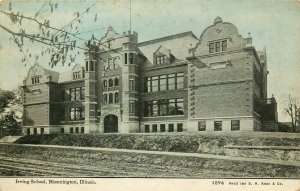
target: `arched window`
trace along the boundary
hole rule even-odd
[[[103,86],[106,87],[107,87],[107,80],[104,80],[103,82]]]
[[[114,85],[117,86],[119,85],[119,81],[118,78],[115,78],[114,81]]]
[[[104,94],[104,104],[107,104],[107,94]]]
[[[109,104],[112,104],[113,102],[113,93],[109,93]]]
[[[109,87],[112,87],[113,85],[113,80],[111,79],[109,79]]]
[[[119,93],[117,91],[115,94],[115,103],[119,103]]]

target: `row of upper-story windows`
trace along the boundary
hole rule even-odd
[[[169,74],[157,76],[154,76],[145,78],[145,92],[152,92],[170,90],[180,89],[184,88],[184,74],[182,73],[177,73],[173,74]]]
[[[227,40],[220,40],[222,41],[209,42],[209,53],[221,52],[222,51],[227,51]]]
[[[115,93],[111,92],[113,93],[104,93],[103,95],[104,99],[103,102],[104,100],[103,104],[118,104],[119,102],[119,92],[113,92]]]
[[[85,87],[77,87],[75,88],[70,88],[69,91],[70,97],[70,101],[80,100],[84,100],[85,98]],[[67,93],[68,95],[68,90]]]
[[[118,86],[119,84],[119,80],[120,79],[117,78],[113,79],[103,80],[103,87],[109,87]]]
[[[184,99],[180,98],[176,98],[178,99],[168,99],[153,101],[145,101],[144,104],[144,115],[145,117],[158,116],[178,115],[184,115]]]
[[[236,131],[240,130],[240,120],[231,120],[231,129],[232,131]],[[222,121],[214,121],[214,131],[222,131]],[[198,131],[206,131],[206,121],[199,121],[198,124]]]

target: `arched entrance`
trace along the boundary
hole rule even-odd
[[[117,133],[118,131],[118,117],[114,115],[110,114],[112,115],[107,115],[104,119],[104,133]]]

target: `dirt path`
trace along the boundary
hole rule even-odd
[[[104,148],[70,147],[70,146],[36,145],[0,144],[0,176],[50,176],[101,177],[105,176],[114,177],[203,177],[207,178],[212,177],[270,177],[278,171],[282,177],[282,169],[290,169],[288,176],[299,177],[300,171],[300,163],[290,163],[279,161],[272,161],[259,159],[239,158],[192,153],[161,152],[157,151],[148,151]],[[268,170],[257,171],[257,169],[265,168]],[[267,172],[271,170],[275,172]]]

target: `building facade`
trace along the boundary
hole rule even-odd
[[[277,125],[277,111],[275,98],[267,99],[267,65],[266,50],[257,51],[252,44],[252,37],[243,38],[238,32],[237,28],[231,23],[223,22],[221,18],[217,17],[212,25],[206,28],[202,33],[199,39],[191,32],[186,32],[143,42],[138,42],[138,34],[134,32],[119,34],[109,27],[104,37],[100,39],[99,44],[87,45],[89,51],[85,52],[85,63],[75,65],[70,72],[59,73],[49,70],[37,64],[32,67],[24,81],[23,85],[25,96],[23,128],[25,134],[72,133],[126,133],[149,132],[213,131],[259,131],[263,130],[276,131]]]

